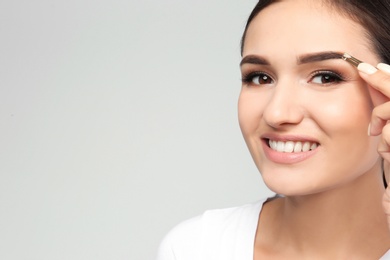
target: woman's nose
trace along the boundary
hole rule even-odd
[[[279,128],[285,125],[299,124],[304,117],[304,113],[302,101],[298,92],[293,88],[279,87],[281,88],[275,87],[274,91],[270,97],[264,111],[263,116],[266,123],[273,128]]]

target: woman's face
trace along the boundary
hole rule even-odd
[[[338,53],[346,52],[373,65],[379,62],[362,27],[345,16],[341,16],[318,2],[301,0],[290,0],[273,4],[261,11],[249,26],[246,36],[241,67],[243,82],[239,102],[239,119],[242,132],[252,156],[268,187],[278,193],[288,195],[298,195],[311,194],[335,188],[357,179],[361,175],[378,169],[379,156],[376,151],[378,137],[368,137],[367,131],[372,109],[380,100],[379,96],[360,79],[356,68],[338,57]]]

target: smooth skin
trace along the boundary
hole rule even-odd
[[[331,59],[302,62],[308,56],[312,57],[325,52],[347,52],[370,64],[380,63],[362,26],[328,8],[317,1],[299,0],[287,0],[272,4],[259,13],[248,28],[243,51],[243,61],[241,68],[244,79],[239,101],[239,119],[242,133],[256,165],[261,173],[264,181],[270,189],[286,196],[265,204],[260,215],[255,241],[254,259],[379,259],[390,247],[390,238],[385,211],[390,214],[390,192],[385,193],[381,172],[382,159],[377,150],[387,160],[386,155],[390,150],[390,129],[386,123],[390,118],[389,100],[390,94],[390,75],[380,70],[370,75],[359,71],[350,64],[340,59]],[[319,144],[312,152],[289,154],[273,151],[268,145],[268,139],[279,141],[308,141]],[[371,137],[366,133],[371,121]],[[343,76],[338,79],[333,73]]]

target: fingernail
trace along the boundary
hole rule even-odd
[[[377,66],[378,69],[385,72],[390,74],[390,65],[383,63],[379,63]]]
[[[371,123],[369,123],[368,128],[368,136],[370,136],[371,128]]]
[[[360,63],[357,68],[358,68],[358,70],[362,72],[370,75],[371,74],[375,73],[378,70],[375,67],[367,63]]]

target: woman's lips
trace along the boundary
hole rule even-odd
[[[308,140],[302,139],[300,140],[296,137],[289,139],[285,137],[283,138],[277,138],[273,139],[269,138],[262,138],[262,142],[264,151],[267,158],[272,161],[276,163],[285,164],[291,164],[300,162],[306,160],[317,152],[320,144],[314,140]]]

